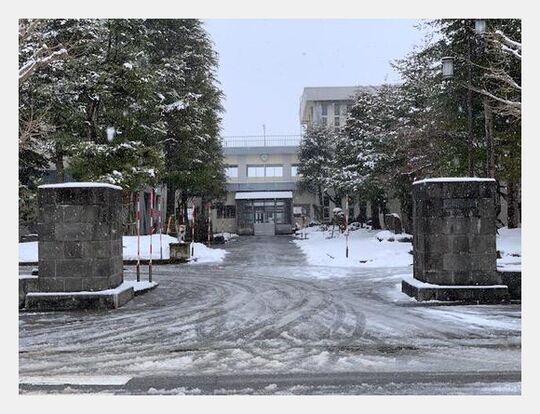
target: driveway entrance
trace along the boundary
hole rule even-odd
[[[486,385],[480,393],[489,391],[496,382],[507,382],[514,392],[519,392],[521,345],[520,305],[460,306],[441,306],[419,305],[400,292],[399,286],[403,273],[411,272],[410,268],[344,268],[307,265],[303,254],[289,236],[262,237],[246,236],[224,246],[228,253],[223,263],[155,266],[153,276],[159,287],[112,312],[87,312],[21,313],[19,320],[19,373],[21,378],[62,377],[76,378],[121,376],[136,381],[139,393],[154,389],[176,389],[200,381],[218,385],[212,378],[225,378],[237,393],[254,386],[252,373],[266,376],[257,385],[264,392],[283,391],[313,393],[321,389],[320,381],[331,381],[329,392],[371,393],[430,392],[418,385],[421,381],[439,384],[438,392],[449,390],[459,382],[461,393],[473,392],[462,381]],[[135,279],[135,269],[130,265],[124,273],[126,279]],[[293,388],[297,384],[320,384],[313,388]],[[350,382],[366,385],[364,391],[359,391]],[[191,386],[212,393],[203,383]],[[396,383],[408,384],[401,389]]]

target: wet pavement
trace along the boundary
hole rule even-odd
[[[400,292],[401,275],[411,273],[411,268],[350,269],[307,265],[303,254],[288,236],[244,237],[220,247],[229,251],[223,263],[156,266],[152,278],[160,284],[157,289],[134,299],[122,308],[112,311],[38,313],[20,312],[20,363],[21,392],[65,392],[66,387],[76,392],[149,393],[405,393],[520,393],[521,323],[521,305],[439,306],[435,304],[418,304]],[[125,279],[135,279],[134,268],[127,266]]]

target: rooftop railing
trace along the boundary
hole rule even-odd
[[[222,137],[223,147],[227,148],[234,147],[269,147],[292,146],[299,146],[301,138],[301,135],[267,135],[265,136],[226,136]]]

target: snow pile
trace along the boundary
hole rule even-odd
[[[334,231],[334,238],[331,238],[331,230],[325,231],[319,231],[316,227],[306,229],[308,240],[294,240],[307,257],[308,263],[312,265],[347,267],[400,267],[412,265],[413,256],[409,253],[412,249],[411,242],[395,243],[384,240],[380,242],[376,237],[379,233],[365,229],[360,229],[349,234],[349,258],[345,257],[346,247],[346,237],[337,230]]]
[[[133,287],[135,293],[136,292],[152,289],[158,285],[156,282],[152,282],[141,280],[142,281],[130,280],[124,280],[122,285],[126,287]]]
[[[189,263],[195,263],[222,262],[227,252],[223,249],[211,248],[208,247],[203,244],[199,243],[195,243],[193,250],[193,261]]]
[[[194,258],[198,263],[217,262],[221,262],[227,252],[223,249],[209,248],[201,243],[194,243]],[[152,259],[169,259],[169,243],[176,243],[179,241],[174,237],[165,234],[161,236],[161,256],[160,251],[160,235],[153,235],[152,240],[153,248]],[[38,242],[26,242],[24,243],[19,243],[19,262],[38,262]],[[123,236],[123,260],[137,260],[137,236]],[[141,259],[150,259],[150,235],[140,236],[140,255]]]
[[[123,236],[123,256],[124,260],[137,260],[137,236]],[[162,259],[169,259],[169,243],[176,243],[178,242],[177,238],[167,235],[161,235]],[[150,259],[150,235],[140,236],[140,253],[142,259]],[[152,259],[161,259],[160,250],[160,235],[152,235]]]
[[[503,269],[521,271],[521,228],[509,229],[506,226],[498,230],[497,241],[497,247],[502,258],[497,260],[498,267]]]
[[[383,242],[381,241],[395,242],[393,241],[404,242],[408,242],[408,243],[412,242],[413,236],[409,234],[406,233],[396,234],[388,230],[385,230],[378,232],[375,237],[376,237],[378,241]]]

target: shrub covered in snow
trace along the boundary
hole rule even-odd
[[[379,242],[385,241],[390,242],[398,241],[399,242],[404,242],[408,243],[412,242],[413,236],[409,234],[404,233],[398,234],[394,234],[393,232],[386,230],[377,232],[376,237]]]

